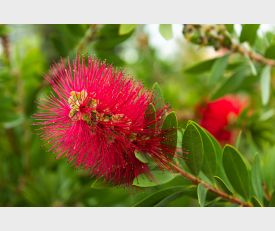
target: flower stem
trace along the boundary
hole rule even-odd
[[[174,170],[180,174],[184,177],[189,180],[194,184],[196,185],[200,184],[204,186],[207,190],[212,192],[216,194],[222,198],[235,204],[237,204],[243,207],[253,207],[253,206],[250,202],[246,202],[242,201],[239,199],[222,191],[219,189],[205,182],[199,178],[187,172],[176,165],[177,164],[170,163]]]

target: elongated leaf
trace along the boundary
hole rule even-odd
[[[237,90],[241,85],[247,76],[248,75],[247,70],[248,69],[242,69],[238,70],[230,77],[225,80],[221,85],[213,94],[211,98],[212,99],[216,99],[225,95],[229,93],[231,93]]]
[[[144,163],[148,163],[148,161],[149,161],[147,156],[146,155],[146,154],[139,152],[135,151],[135,156],[140,162]]]
[[[266,105],[268,102],[270,97],[270,93],[271,75],[271,71],[270,66],[267,66],[262,70],[261,75],[260,83],[261,89],[261,93],[262,101],[263,105]]]
[[[258,24],[243,24],[242,27],[242,29],[240,37],[240,42],[244,42],[247,41],[252,47],[255,41],[257,36],[257,32],[260,25]]]
[[[275,44],[270,45],[266,50],[265,53],[265,57],[272,59],[275,59]]]
[[[162,207],[166,206],[171,202],[184,195],[185,195],[186,192],[187,191],[183,189],[183,190],[176,192],[168,196],[155,205],[154,207]]]
[[[184,133],[182,141],[182,146],[183,152],[187,152],[188,154],[186,161],[186,165],[187,165],[193,174],[198,175],[201,169],[203,162],[203,145],[201,136],[198,130],[195,125],[191,122],[190,124],[189,122]]]
[[[221,78],[227,66],[228,60],[229,55],[226,55],[216,60],[213,66],[212,66],[210,79],[209,82],[212,85],[218,82]]]
[[[182,147],[182,140],[184,132],[184,130],[183,130],[179,128],[178,127],[177,134],[177,147],[180,148]]]
[[[163,142],[167,147],[175,152],[176,151],[177,141],[177,120],[175,112],[170,112],[165,118],[163,123],[162,128],[164,135],[165,138]]]
[[[256,155],[254,161],[252,165],[251,173],[252,185],[254,192],[256,196],[260,201],[261,202],[263,202],[263,195],[262,180],[262,176],[260,164],[260,159],[258,155]]]
[[[155,206],[165,199],[171,195],[172,195],[177,192],[183,192],[184,190],[185,195],[191,195],[195,194],[195,187],[193,186],[189,187],[185,186],[172,186],[174,187],[170,187],[151,194],[140,201],[133,205],[135,207],[150,207]]]
[[[122,35],[127,34],[134,30],[135,29],[137,25],[135,24],[121,24],[119,28],[119,35]]]
[[[252,60],[247,56],[245,56],[246,59],[251,71],[251,73],[253,76],[257,76],[257,70]]]
[[[248,169],[240,153],[233,147],[229,145],[226,145],[223,152],[223,164],[225,172],[229,180],[236,191],[246,199],[250,199],[250,181]]]
[[[148,123],[150,125],[148,126],[152,131],[153,133],[156,128],[156,122],[155,124],[156,118],[156,110],[153,104],[152,103],[150,104],[149,105],[145,113],[145,119]]]
[[[275,207],[275,192],[273,192],[272,195],[271,199],[269,203],[269,207]]]
[[[174,111],[169,113],[168,113],[165,118],[162,126],[162,130],[173,129],[177,129],[177,120],[175,112]]]
[[[257,197],[253,196],[251,200],[253,205],[256,207],[264,207],[262,203]]]
[[[159,28],[160,33],[164,39],[168,40],[172,39],[173,35],[172,29],[172,25],[170,24],[161,24],[160,23]]]
[[[215,180],[213,178],[216,173],[217,161],[216,151],[213,143],[207,131],[194,122],[192,122],[197,128],[201,136],[203,144],[203,150],[204,154],[203,161],[202,170],[207,177],[211,180]]]
[[[229,33],[233,33],[234,31],[234,24],[225,24],[225,26],[226,28]]]
[[[167,183],[168,182],[175,178],[176,175],[167,171],[155,170],[153,171],[151,171],[152,176],[150,176],[145,174],[141,174],[133,180],[133,185],[140,187],[150,187]]]
[[[165,105],[162,93],[158,83],[154,83],[153,88],[152,86],[153,94],[153,101],[156,109],[160,109],[163,108],[164,104]]]
[[[91,188],[96,189],[104,189],[109,187],[109,188],[113,186],[110,184],[109,184],[101,178],[99,178],[97,179],[91,184]]]
[[[212,134],[208,133],[207,133],[213,144],[215,150],[217,161],[217,163],[221,163],[222,159],[222,148],[220,144],[215,138]]]
[[[219,188],[221,189],[228,194],[233,194],[233,190],[231,190],[229,186],[219,177],[218,176],[214,176],[214,177]]]
[[[200,206],[203,207],[204,207],[207,193],[207,190],[203,185],[199,184],[197,188],[198,200]]]
[[[211,59],[205,60],[185,69],[185,72],[191,74],[197,74],[205,72],[211,70],[212,65],[213,65],[218,58],[215,58]]]

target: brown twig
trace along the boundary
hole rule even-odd
[[[234,51],[240,53],[241,55],[249,57],[250,59],[254,61],[262,64],[267,65],[274,67],[275,67],[275,60],[267,58],[251,50],[248,50],[244,48],[244,47],[239,44],[234,44],[233,52]]]
[[[242,201],[239,199],[222,191],[219,189],[212,186],[195,176],[185,171],[176,165],[177,164],[170,163],[170,164],[173,168],[173,169],[184,177],[189,180],[194,184],[196,185],[200,184],[204,186],[207,190],[212,192],[216,194],[222,198],[235,204],[237,204],[243,207],[253,207],[253,205],[251,203]]]
[[[2,45],[3,49],[3,53],[5,58],[5,60],[8,66],[9,64],[10,66],[10,43],[8,35],[2,35],[1,38]]]

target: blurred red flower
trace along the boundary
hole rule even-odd
[[[237,96],[228,95],[213,101],[209,101],[202,104],[198,107],[198,113],[200,117],[200,125],[206,129],[217,139],[222,143],[233,143],[235,138],[234,135],[234,129],[230,127],[234,122],[246,106],[248,102],[244,100]]]
[[[167,137],[159,127],[166,111],[167,106],[156,110],[156,118],[145,114],[148,107],[153,101],[153,93],[144,89],[142,84],[126,76],[123,72],[114,70],[111,66],[89,57],[88,59],[78,57],[72,64],[68,62],[67,66],[63,61],[53,67],[46,79],[50,83],[52,91],[48,98],[40,101],[39,106],[40,112],[33,117],[38,121],[34,124],[41,126],[41,136],[51,146],[51,150],[59,157],[64,156],[77,167],[83,166],[92,174],[98,177],[104,177],[107,181],[119,184],[130,184],[135,177],[142,173],[150,173],[147,165],[136,158],[135,151],[141,152],[150,157],[161,167],[167,167],[167,161],[174,153],[175,147],[169,147],[165,141]]]

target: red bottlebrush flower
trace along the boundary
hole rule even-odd
[[[149,173],[149,167],[137,159],[135,155],[135,151],[147,154],[161,167],[167,167],[167,162],[174,154],[175,147],[170,147],[165,143],[166,136],[159,127],[167,107],[156,110],[156,118],[145,115],[148,106],[153,102],[152,92],[145,90],[142,84],[126,76],[121,71],[116,71],[110,66],[90,58],[77,58],[72,65],[69,61],[67,65],[63,61],[53,67],[51,72],[46,78],[49,82],[53,91],[47,99],[42,100],[39,104],[40,112],[33,117],[38,121],[34,124],[41,126],[41,135],[44,140],[49,143],[53,152],[57,154],[57,157],[64,156],[77,167],[84,167],[97,177],[104,177],[107,181],[119,184],[130,184],[135,177],[142,173]]]
[[[232,129],[228,128],[231,122],[238,117],[238,116],[243,110],[247,104],[247,102],[242,100],[238,97],[229,95],[218,99],[213,101],[207,102],[204,104],[199,106],[198,111],[201,118],[200,125],[206,129],[216,138],[222,143],[232,143],[234,139],[234,135]]]

